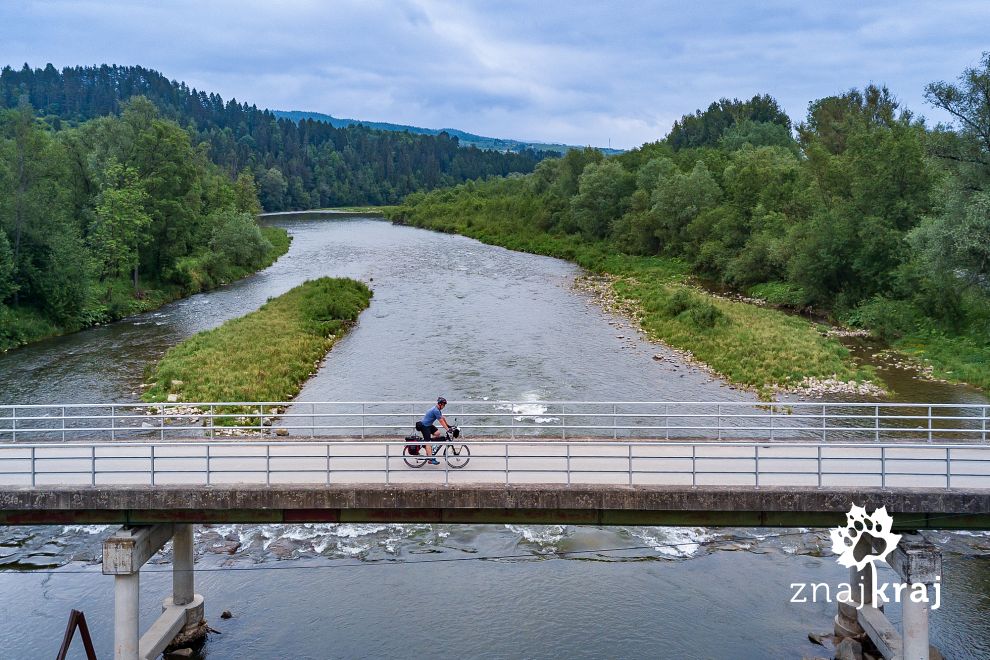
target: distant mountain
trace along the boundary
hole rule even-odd
[[[522,141],[481,136],[452,128],[433,129],[382,122],[376,122],[334,117],[323,113],[313,112],[271,110],[276,117],[289,119],[296,122],[307,119],[326,122],[337,128],[342,128],[354,125],[362,125],[375,130],[392,131],[434,136],[444,133],[457,138],[461,146],[473,146],[479,149],[506,152],[520,152],[527,149],[535,151],[550,151],[563,154],[571,149],[583,147],[572,145]],[[622,149],[598,148],[607,155],[622,153]]]

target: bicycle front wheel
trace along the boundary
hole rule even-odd
[[[424,454],[423,446],[419,447],[420,454],[414,454],[410,451],[412,447],[416,447],[416,445],[405,445],[403,448],[403,459],[406,465],[412,468],[417,468],[421,467],[426,463],[427,459]]]
[[[451,468],[458,469],[465,467],[470,459],[470,450],[466,444],[457,445],[449,444],[444,447],[444,456],[447,463]]]

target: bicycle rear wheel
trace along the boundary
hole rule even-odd
[[[422,445],[419,446],[419,453],[415,454],[410,451],[412,447],[416,447],[418,445],[405,445],[403,448],[403,459],[406,465],[412,468],[417,468],[421,467],[426,463],[427,459]]]
[[[470,450],[466,444],[457,445],[453,444],[447,444],[444,449],[444,456],[448,465],[452,468],[457,469],[465,467],[470,459]]]

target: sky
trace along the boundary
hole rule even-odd
[[[924,85],[937,80],[954,80],[990,47],[990,2],[961,0],[921,1],[711,2],[503,0],[480,2],[429,0],[155,0],[0,0],[0,65],[36,67],[111,64],[145,66],[198,89],[272,109],[316,111],[336,116],[437,128],[449,127],[493,137],[628,149],[664,137],[675,120],[722,97],[746,99],[763,92],[774,96],[795,121],[805,118],[809,101],[873,83],[887,85],[904,106],[934,122],[948,119],[923,101]]]

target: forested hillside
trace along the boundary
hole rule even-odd
[[[450,185],[480,177],[530,171],[545,154],[525,150],[516,154],[459,147],[458,141],[446,134],[424,135],[374,130],[361,126],[334,127],[322,121],[279,119],[273,113],[232,99],[225,102],[219,95],[191,89],[182,82],[171,81],[156,71],[136,66],[67,67],[60,71],[50,64],[43,69],[32,69],[25,64],[19,71],[7,66],[0,73],[0,107],[15,108],[24,99],[57,129],[64,121],[74,124],[98,117],[120,113],[124,101],[138,94],[151,100],[164,118],[175,121],[189,131],[194,145],[207,144],[206,155],[233,177],[246,170],[257,180],[263,209],[273,211],[331,206],[395,203],[411,192]]]
[[[435,129],[423,128],[415,126],[382,122],[375,122],[335,117],[321,113],[300,111],[285,111],[273,110],[274,116],[287,118],[297,122],[308,119],[327,122],[336,127],[344,127],[359,124],[378,130],[396,131],[427,135],[437,135],[445,133],[458,139],[461,146],[474,146],[480,149],[489,150],[521,152],[527,150],[552,152],[555,157],[577,147],[558,143],[524,142],[517,140],[482,136],[451,128]],[[622,149],[597,148],[605,154],[615,154],[622,153]]]
[[[161,117],[152,102],[137,96],[122,106],[122,113],[94,119],[75,126],[37,118],[34,109],[24,101],[17,109],[0,110],[0,350],[36,339],[120,318],[245,275],[267,265],[289,248],[285,230],[258,227],[254,216],[260,209],[252,175],[245,171],[235,180],[208,159],[207,149],[192,142],[189,133],[176,123]]]
[[[665,139],[610,159],[593,150],[571,151],[564,158],[541,162],[532,175],[462,185],[452,189],[410,196],[393,215],[410,223],[461,232],[504,245],[578,259],[589,267],[633,277],[635,287],[649,281],[653,272],[686,271],[698,282],[725,287],[784,306],[816,309],[844,323],[867,328],[905,350],[929,358],[943,375],[990,387],[990,97],[990,54],[985,54],[980,68],[965,71],[957,84],[939,82],[927,86],[926,99],[958,120],[954,127],[929,127],[897,103],[887,89],[871,86],[811,102],[807,116],[792,130],[791,121],[770,97],[758,96],[747,102],[723,100],[680,120]],[[658,314],[685,321],[689,340],[717,331],[719,315],[673,299],[678,289],[664,286],[652,291]],[[643,255],[632,272],[609,255]]]

